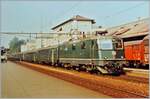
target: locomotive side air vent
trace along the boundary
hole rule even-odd
[[[85,49],[86,47],[86,45],[84,41],[81,45],[81,49]]]
[[[76,44],[72,44],[72,50],[75,50],[76,48]]]

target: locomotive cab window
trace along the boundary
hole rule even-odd
[[[123,47],[122,42],[121,40],[117,40],[115,46],[117,49],[120,48],[122,48]]]

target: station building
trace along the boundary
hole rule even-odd
[[[53,27],[52,26],[52,30],[57,32],[62,31],[68,33],[69,33],[74,30],[75,30],[87,33],[91,31],[92,30],[95,23],[95,20],[93,19],[87,18],[79,15],[75,15],[77,16],[74,16],[71,18]]]

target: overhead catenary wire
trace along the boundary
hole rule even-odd
[[[16,35],[16,34],[20,35],[18,34],[26,35],[35,34],[33,35],[39,34],[44,35],[42,34],[47,35],[45,34],[52,35],[70,35],[69,31],[68,33],[66,32],[49,32],[51,33],[45,32],[40,33],[32,32],[33,33],[27,32],[0,32],[2,34]],[[79,33],[75,33],[77,34],[70,34],[73,35],[82,35]],[[90,34],[85,34],[88,35],[92,35]]]
[[[19,32],[18,33],[9,32],[9,33],[2,33],[3,35],[22,36],[22,37],[30,37],[30,36],[27,36],[28,35],[31,35],[27,33],[25,34],[25,33],[22,34]],[[31,37],[33,37],[32,35]],[[26,35],[27,34],[27,35]]]
[[[130,11],[138,7],[143,5],[145,3],[139,3],[135,5],[124,9],[121,9],[121,10],[109,15],[103,16],[102,19],[105,20],[106,23],[106,20],[113,18],[120,15],[120,14],[124,13],[128,11]],[[109,24],[108,20],[107,23],[108,24]]]
[[[61,12],[57,15],[56,16],[56,20],[61,19],[63,17],[64,19],[64,15],[65,16],[69,13],[73,11],[73,10],[79,6],[79,4],[83,3],[81,1],[83,0],[81,0],[79,1],[68,9],[62,12]],[[58,16],[58,17],[57,18],[57,16]]]
[[[19,32],[0,32],[0,34],[6,34],[17,35],[21,35],[19,34],[24,35],[22,34],[28,35],[35,34],[35,35],[39,34],[46,35],[44,34],[53,35],[60,35],[58,34],[62,35],[66,35],[70,33],[64,33],[66,32],[62,33],[54,32],[48,33],[44,32],[40,33],[36,33],[24,32],[25,33]],[[111,15],[106,16],[103,18],[108,18],[113,17],[122,13],[127,12],[125,11],[130,11],[130,10],[135,8],[138,7],[144,3],[140,3],[140,4],[135,5],[131,7],[121,10]],[[69,9],[67,9],[69,10],[64,12],[68,13],[70,11],[71,11],[76,7],[77,7],[78,4],[82,2],[79,2],[77,3]],[[73,35],[80,35],[78,34],[70,34]],[[63,13],[63,17],[65,14],[66,13]],[[62,17],[62,13],[61,15],[58,15]],[[87,33],[87,35],[88,35],[88,34]],[[26,35],[26,37],[27,37],[27,36]],[[30,37],[30,36],[29,35],[29,37]]]
[[[104,19],[107,18],[118,16],[118,15],[126,12],[129,11],[133,10],[133,9],[138,7],[144,4],[145,3],[139,3],[141,4],[137,4],[133,6],[129,7],[125,9],[123,9],[110,15],[108,15],[104,16]]]

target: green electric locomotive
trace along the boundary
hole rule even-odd
[[[84,71],[100,73],[105,74],[118,74],[123,73],[122,65],[123,65],[124,60],[123,43],[121,39],[114,37],[102,36],[98,36],[100,37],[96,37],[90,38],[77,40],[58,45],[57,50],[58,50],[57,57],[60,64],[64,66],[63,67],[67,68],[71,68],[79,70],[84,70]],[[56,51],[55,48],[54,50]]]

